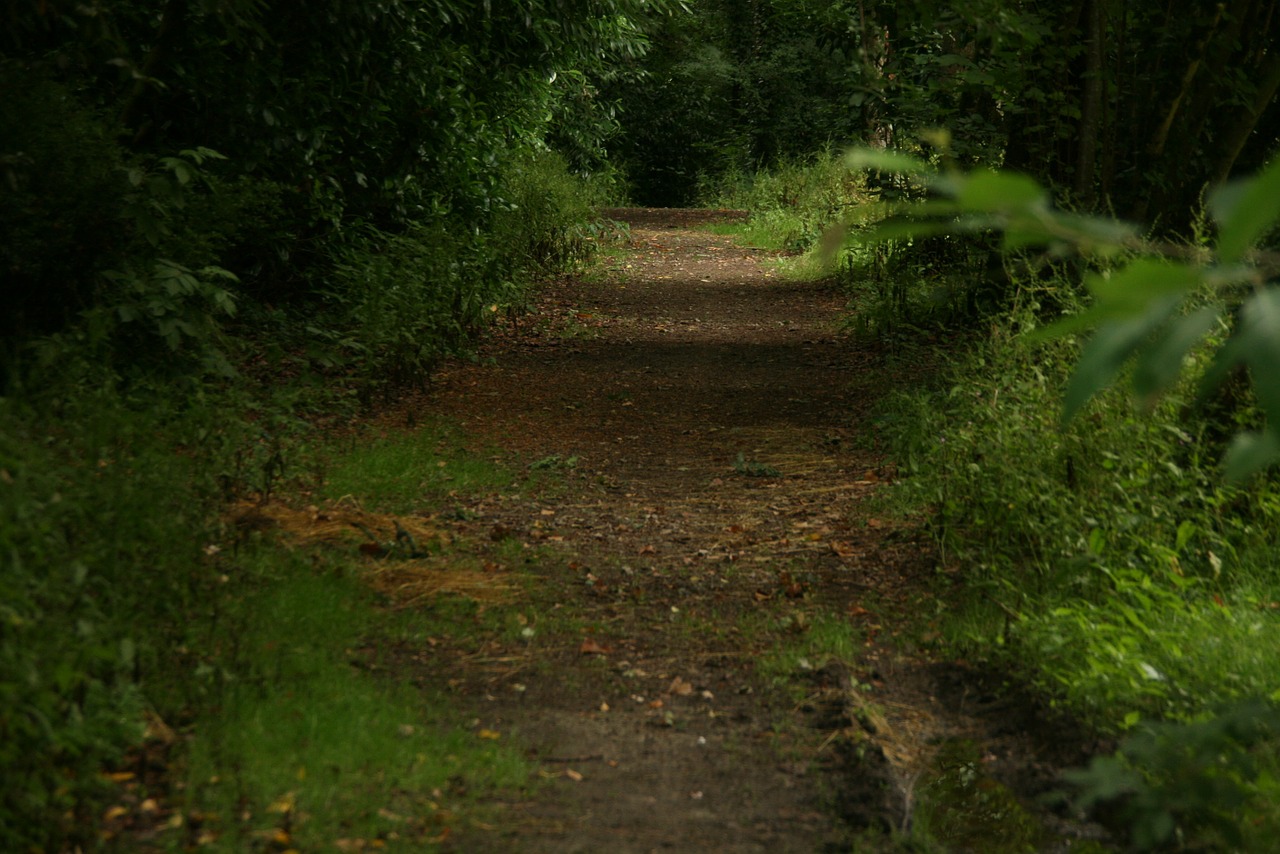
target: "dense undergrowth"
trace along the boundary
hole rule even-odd
[[[430,710],[348,663],[349,650],[383,628],[350,560],[304,561],[222,512],[231,499],[266,499],[289,483],[315,478],[312,418],[343,419],[384,391],[423,379],[440,357],[464,354],[486,323],[520,309],[536,278],[585,260],[602,229],[593,223],[599,194],[547,152],[514,159],[504,174],[501,206],[484,232],[468,234],[438,217],[395,233],[368,228],[342,243],[332,267],[333,295],[319,311],[232,295],[185,264],[158,261],[54,333],[10,340],[7,394],[0,401],[0,614],[0,845],[9,850],[95,849],[119,834],[245,850],[270,836],[312,845],[339,838],[385,838],[389,827],[415,845],[439,835],[443,823],[430,818],[407,826],[379,816],[458,809],[449,787],[522,783],[524,764],[466,732],[449,730],[447,709]],[[438,792],[432,806],[386,801],[386,791]],[[164,747],[171,767],[163,779],[146,770],[148,757]],[[185,229],[187,212],[214,201],[197,196],[173,221]],[[369,758],[419,756],[405,767]],[[336,826],[351,815],[365,816],[359,826]]]
[[[888,501],[931,533],[939,552],[937,615],[926,618],[949,652],[995,665],[1038,691],[1045,701],[1117,743],[1117,752],[1070,776],[1068,790],[1080,806],[1093,808],[1137,849],[1185,845],[1258,850],[1267,846],[1280,822],[1275,806],[1280,754],[1276,649],[1280,649],[1279,490],[1271,473],[1230,485],[1219,466],[1232,435],[1263,419],[1247,385],[1237,378],[1204,401],[1195,385],[1228,330],[1221,328],[1187,357],[1182,380],[1160,399],[1138,403],[1116,389],[1098,397],[1064,427],[1063,394],[1081,353],[1078,336],[1042,341],[1030,333],[1056,319],[1083,311],[1088,302],[1075,265],[1028,266],[1017,258],[998,265],[983,236],[903,236],[845,246],[825,268],[849,294],[851,328],[882,343],[890,354],[925,358],[947,366],[923,385],[894,393],[877,418],[877,439],[898,463],[901,479]],[[809,166],[786,167],[716,191],[710,199],[754,211],[745,238],[809,255],[793,264],[803,274],[819,266],[823,231],[841,222],[856,235],[895,187],[868,185],[826,157]],[[931,357],[945,339],[944,359]]]

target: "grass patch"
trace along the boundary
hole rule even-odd
[[[478,494],[515,488],[521,475],[496,459],[496,455],[485,456],[470,450],[461,431],[437,421],[403,433],[366,442],[357,440],[348,447],[328,451],[322,497],[337,501],[347,496],[389,511],[403,512],[421,508],[424,503],[446,497],[451,493]]]
[[[787,616],[773,619],[764,629],[780,639],[759,658],[757,668],[764,677],[775,684],[788,681],[798,674],[821,669],[831,663],[851,665],[857,660],[862,637],[848,621],[832,615],[822,614],[812,617],[796,612]]]
[[[427,850],[446,837],[450,827],[473,816],[470,792],[526,785],[531,771],[516,750],[465,726],[446,694],[392,680],[356,666],[364,646],[376,647],[387,638],[382,623],[385,618],[364,583],[348,572],[316,570],[300,555],[275,568],[281,576],[236,599],[231,618],[242,626],[226,670],[236,676],[217,680],[209,713],[198,721],[189,759],[187,811],[200,819],[202,838],[220,850],[242,850],[269,842],[313,851],[343,838],[413,850]],[[278,562],[280,554],[273,551],[263,558]]]

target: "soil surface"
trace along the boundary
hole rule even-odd
[[[821,283],[795,281],[775,271],[770,255],[697,227],[741,215],[732,212],[629,209],[609,213],[630,226],[627,246],[582,277],[569,277],[543,290],[530,314],[511,321],[487,343],[477,364],[448,366],[424,397],[387,418],[443,417],[461,423],[469,435],[531,465],[558,468],[565,487],[535,497],[469,499],[454,527],[473,540],[516,540],[561,559],[532,565],[545,594],[580,622],[578,636],[545,638],[535,620],[522,643],[495,641],[483,656],[440,648],[413,659],[425,679],[446,679],[479,726],[527,744],[546,781],[525,799],[497,805],[495,824],[456,828],[445,846],[458,852],[849,851],[857,844],[890,847],[910,833],[923,789],[959,767],[1027,804],[1051,784],[1054,768],[1081,760],[1080,748],[1031,704],[975,668],[931,654],[928,620],[940,573],[934,552],[916,530],[878,516],[869,500],[896,476],[869,438],[868,411],[883,394],[921,372],[842,332],[845,301]],[[963,804],[950,831],[935,814],[930,831],[952,850],[1001,850],[983,816],[965,816]],[[1007,850],[1067,850],[1081,829],[1037,813],[1032,839]],[[826,657],[816,637],[833,625],[852,626],[857,641],[851,655]],[[817,651],[768,668],[771,655],[807,644]]]

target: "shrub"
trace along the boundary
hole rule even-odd
[[[211,541],[210,510],[216,496],[215,465],[227,428],[219,424],[216,408],[174,421],[155,411],[136,413],[105,394],[68,397],[58,408],[45,414],[0,400],[0,779],[0,848],[7,850],[59,850],[81,844],[93,848],[92,827],[103,789],[102,776],[140,736],[143,706],[164,701],[156,692],[145,699],[139,686],[156,675],[182,673],[174,652],[183,648],[188,621],[201,612],[208,587],[217,581],[205,567],[202,546]],[[188,452],[174,454],[172,442],[180,440]]]
[[[849,209],[866,201],[864,178],[847,168],[839,155],[828,152],[809,158],[786,161],[754,174],[732,172],[714,179],[704,179],[699,190],[700,202],[710,206],[750,210],[751,239],[764,245],[790,252],[803,252],[814,246],[827,228],[843,219]]]

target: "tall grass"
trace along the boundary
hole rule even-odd
[[[714,207],[748,210],[751,215],[743,234],[744,238],[755,245],[793,253],[802,253],[814,247],[828,227],[842,220],[868,199],[864,178],[845,167],[842,156],[834,152],[826,152],[811,158],[788,161],[756,173],[730,172],[701,184],[698,195],[701,204]]]
[[[1187,382],[1154,406],[1139,408],[1119,392],[1104,395],[1064,429],[1059,420],[1061,393],[1077,353],[1072,343],[1032,347],[1016,330],[1032,318],[1008,317],[995,333],[959,357],[935,389],[902,394],[890,403],[885,429],[906,473],[895,498],[934,532],[948,580],[938,593],[946,605],[941,627],[953,654],[990,661],[1039,689],[1046,700],[1105,734],[1133,733],[1121,753],[1076,779],[1088,803],[1115,801],[1116,830],[1140,847],[1166,847],[1178,834],[1211,846],[1234,838],[1249,851],[1280,829],[1271,782],[1280,770],[1280,747],[1273,738],[1248,736],[1227,723],[1245,703],[1280,703],[1280,498],[1273,476],[1240,487],[1224,484],[1216,463],[1223,449],[1219,426],[1190,405],[1195,390]],[[1148,744],[1144,739],[1162,721],[1184,727]],[[1208,726],[1217,747],[1186,748]],[[1225,822],[1238,823],[1242,836],[1221,835]],[[1231,804],[1213,794],[1230,779]]]
[[[942,379],[941,390],[904,394],[889,405],[897,417],[885,423],[908,475],[900,487],[900,498],[928,519],[946,561],[955,566],[988,613],[992,599],[1005,606],[986,633],[974,632],[967,642],[992,650],[1017,649],[1046,689],[1102,726],[1121,729],[1134,713],[1189,718],[1218,701],[1277,690],[1270,677],[1260,679],[1255,652],[1228,640],[1238,632],[1280,637],[1280,619],[1247,601],[1280,596],[1280,586],[1269,573],[1280,545],[1275,533],[1280,504],[1273,482],[1263,479],[1245,488],[1225,485],[1215,464],[1222,449],[1211,426],[1188,413],[1195,388],[1185,384],[1152,408],[1141,410],[1118,392],[1105,397],[1063,430],[1059,418],[1061,391],[1071,370],[1075,349],[1071,344],[1030,346],[1011,323],[1005,332],[980,343]],[[1018,618],[1004,626],[1010,611]]]

